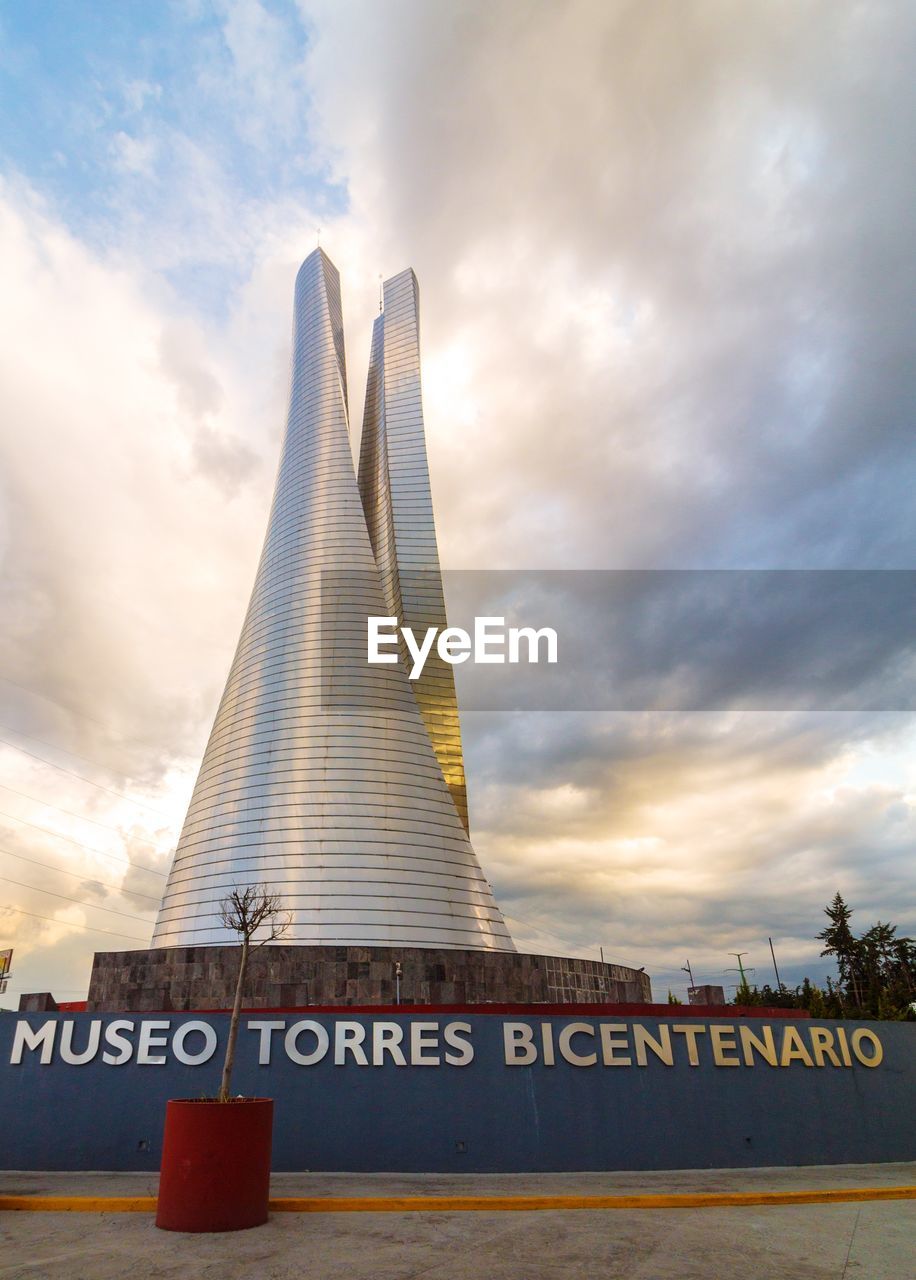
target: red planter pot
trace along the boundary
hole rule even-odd
[[[267,1222],[272,1138],[273,1100],[254,1098],[225,1102],[174,1099],[167,1102],[156,1225],[162,1229],[189,1232],[215,1232],[241,1230]]]

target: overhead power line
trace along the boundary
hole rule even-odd
[[[110,726],[96,719],[84,711],[79,711],[70,705],[59,700],[46,693],[16,681],[5,675],[0,675],[0,681],[22,691],[39,700],[48,703],[63,710],[67,715],[96,726],[107,732]],[[144,747],[152,749],[158,749],[156,745],[150,742],[133,739],[124,741],[127,746]],[[65,754],[74,754],[69,751]],[[24,734],[20,736],[30,736]]]
[[[571,945],[554,932],[547,931],[519,917],[503,912],[504,918],[515,922],[522,925],[526,928],[540,934],[546,938],[550,938],[565,945]]]
[[[82,774],[59,765],[4,738],[0,738],[0,742],[22,753],[63,773],[80,780],[120,799],[157,814],[171,821],[168,815],[152,806],[98,783]],[[32,741],[83,760],[87,763],[94,764],[94,762],[27,734],[19,734],[19,731],[4,724],[2,727]]]
[[[146,923],[150,923],[147,917],[142,917],[94,904],[36,886],[13,880],[9,878],[0,876],[0,882],[10,884],[64,900],[86,908],[101,911]]]
[[[524,926],[543,936],[568,947],[576,945],[554,933],[547,931],[542,928],[520,918],[503,911],[504,918]],[[614,960],[608,956],[606,962],[620,965],[627,968],[635,967],[621,960]]]
[[[31,828],[72,844],[88,852],[117,861],[122,865],[133,867],[164,878],[165,873],[137,862],[133,862],[128,859],[126,862],[115,855],[85,844],[52,829],[46,828],[0,810],[0,816],[23,824]]]
[[[149,939],[139,938],[134,935],[126,935],[111,931],[100,929],[90,926],[43,916],[11,905],[7,904],[0,907],[0,911],[11,911],[54,924],[61,925],[71,929],[79,929],[105,935],[131,939],[145,944]]]
[[[87,822],[113,832],[124,837],[122,829],[96,819],[66,809],[42,798],[36,797],[12,787],[5,783],[0,782],[1,788],[32,802],[54,810],[83,822]],[[152,841],[145,842],[152,846]]]
[[[86,873],[73,871],[51,864],[44,863],[0,846],[0,853],[5,854],[34,865],[76,878],[84,880],[90,880],[104,887],[112,889],[128,896],[137,896],[158,903],[161,899],[157,896],[149,895],[108,882],[98,881],[96,877]]]

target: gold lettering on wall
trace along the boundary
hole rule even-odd
[[[555,1059],[553,1033],[553,1027],[551,1023],[547,1022],[543,1022],[541,1026],[543,1049],[543,1061],[546,1066],[555,1066]]]
[[[807,1067],[813,1067],[814,1063],[804,1044],[796,1027],[790,1025],[784,1028],[782,1046],[780,1058],[780,1066],[786,1067],[793,1061],[799,1060]]]
[[[731,1025],[725,1025],[711,1024],[709,1031],[715,1066],[736,1067],[742,1065],[737,1055],[737,1046],[735,1038],[735,1028]]]
[[[772,1067],[777,1067],[779,1063],[771,1025],[765,1025],[760,1028],[761,1036],[759,1038],[749,1026],[741,1025],[739,1029],[743,1052],[744,1061],[747,1066],[754,1066],[754,1051]]]
[[[594,1042],[595,1028],[589,1024],[581,1022],[574,1022],[568,1024],[561,1029],[558,1038],[558,1046],[561,1056],[572,1065],[582,1067],[596,1066],[598,1060],[596,1051],[582,1055],[572,1048],[571,1043],[573,1035],[588,1035]]]
[[[602,1023],[600,1027],[603,1061],[605,1066],[632,1066],[632,1059],[628,1056],[622,1057],[616,1056],[618,1050],[625,1050],[629,1047],[626,1035],[628,1029],[626,1024],[610,1023]]]
[[[698,1036],[705,1033],[707,1029],[704,1025],[688,1024],[675,1024],[671,1027],[673,1032],[684,1035],[687,1041],[688,1061],[691,1067],[699,1066]]]
[[[817,1066],[825,1066],[825,1056],[835,1067],[841,1067],[841,1062],[835,1051],[833,1034],[828,1028],[812,1027],[810,1031],[810,1038],[813,1053]]]
[[[853,1032],[850,1039],[852,1050],[858,1060],[862,1065],[870,1068],[877,1067],[883,1059],[883,1048],[877,1034],[866,1028],[859,1028]],[[863,1042],[871,1043],[873,1050],[871,1056],[864,1053],[862,1049]]]
[[[660,1024],[658,1028],[659,1040],[655,1039],[641,1023],[633,1025],[633,1038],[637,1064],[644,1067],[647,1065],[647,1048],[667,1066],[674,1066],[674,1061],[670,1030],[666,1025]]]

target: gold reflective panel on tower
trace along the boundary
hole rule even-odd
[[[407,269],[383,283],[383,310],[374,324],[360,454],[359,489],[389,615],[421,636],[430,628],[446,628],[447,623],[431,496],[421,395],[418,285],[413,270]],[[412,682],[420,711],[447,785],[465,830],[469,830],[466,783],[453,668],[433,649],[419,678]],[[403,664],[410,665],[401,637]]]

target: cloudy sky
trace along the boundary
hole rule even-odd
[[[659,686],[639,662],[639,697],[580,699],[575,710],[464,711],[473,839],[520,947],[645,964],[659,996],[685,989],[688,958],[698,981],[731,982],[732,951],[770,982],[769,935],[786,980],[827,973],[814,941],[825,902],[840,888],[863,928],[880,916],[915,932],[916,756],[910,578],[914,555],[914,119],[916,22],[911,5],[861,0],[592,0],[415,1],[163,0],[150,4],[0,1],[0,944],[16,950],[7,1006],[25,989],[84,996],[93,951],[144,945],[231,656],[260,550],[283,422],[294,272],[317,238],[341,270],[356,438],[379,278],[413,265],[421,286],[425,409],[442,560],[449,569],[864,571],[854,581],[883,583],[876,608],[854,591],[841,626],[817,593],[792,593],[793,633],[761,618],[752,576],[741,574],[715,625],[697,625],[692,590],[624,632],[621,680],[642,654],[660,654]]]

